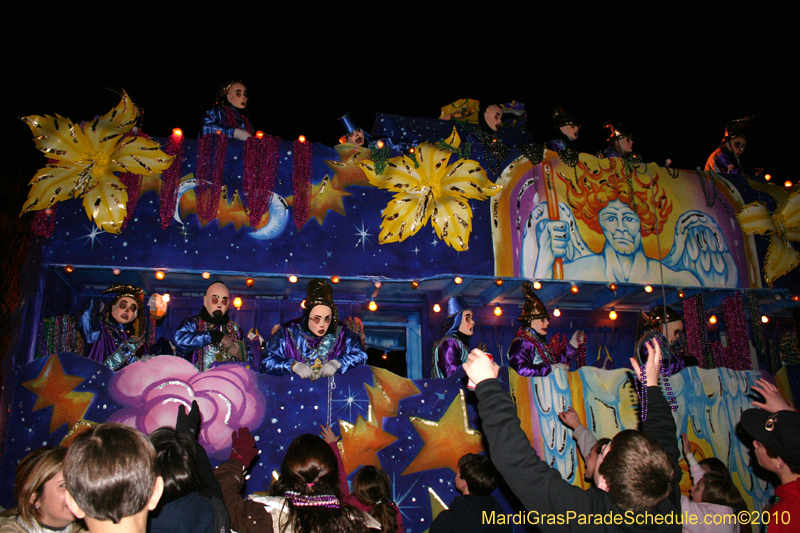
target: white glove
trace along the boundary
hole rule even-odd
[[[321,367],[320,372],[320,377],[329,377],[334,375],[338,370],[341,366],[341,363],[337,360],[334,359],[327,362]]]
[[[250,133],[245,130],[238,128],[237,127],[234,131],[234,138],[241,141],[244,141],[248,139],[252,136]]]
[[[314,373],[310,366],[308,364],[301,362],[295,362],[292,367],[292,371],[302,379],[308,379],[312,377]]]

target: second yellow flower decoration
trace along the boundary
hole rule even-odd
[[[472,227],[472,211],[468,199],[484,200],[500,192],[502,187],[491,182],[477,160],[460,159],[448,165],[454,152],[443,145],[420,143],[415,150],[416,160],[406,155],[389,159],[383,174],[376,174],[374,161],[364,161],[359,163],[372,186],[396,192],[384,210],[379,239],[381,244],[402,241],[415,234],[426,225],[429,217],[439,238],[458,251],[466,251]],[[454,127],[453,134],[444,142],[457,149],[462,142]]]

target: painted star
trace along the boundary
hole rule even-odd
[[[353,392],[348,385],[348,392],[341,394],[345,397],[341,399],[332,399],[332,402],[336,403],[340,403],[344,404],[336,411],[338,412],[347,409],[348,411],[348,418],[352,420],[352,410],[354,407],[358,409],[364,409],[366,406],[367,410],[369,405],[365,406],[361,405],[370,401],[358,397],[358,392]]]
[[[436,239],[432,239],[434,240],[430,243],[434,246],[434,249],[438,244],[438,240]]]
[[[339,445],[346,472],[351,472],[364,465],[371,465],[381,468],[377,453],[394,442],[398,438],[384,431],[378,425],[368,422],[359,414],[355,424],[339,420],[342,439]]]
[[[373,374],[373,386],[365,385],[370,402],[371,411],[379,423],[383,417],[395,417],[398,413],[399,401],[407,397],[421,393],[412,380],[398,376],[387,370],[375,367],[371,367]]]
[[[358,162],[372,160],[372,153],[369,149],[340,144],[335,147],[340,157],[341,161],[326,160],[325,163],[332,169],[335,174],[335,185],[338,189],[343,190],[352,185],[366,186],[370,186],[369,180],[364,173],[363,169],[358,165]]]
[[[96,226],[92,226],[91,230],[88,226],[84,226],[89,232],[88,234],[78,238],[87,239],[87,243],[91,242],[91,248],[93,249],[95,241],[102,246],[102,244],[99,240],[99,235],[106,232]]]
[[[405,470],[403,475],[439,468],[449,468],[455,473],[457,469],[459,458],[468,453],[480,453],[484,449],[482,443],[482,435],[479,431],[470,429],[467,414],[464,391],[460,390],[458,395],[438,422],[427,420],[417,417],[410,417],[411,422],[424,442],[424,446]]]
[[[64,370],[58,357],[56,354],[50,356],[38,377],[22,384],[26,388],[37,395],[36,401],[31,411],[35,411],[52,406],[53,410],[50,419],[50,433],[54,432],[64,424],[71,426],[83,418],[94,397],[92,392],[77,392],[73,390],[85,380],[81,377],[65,375]]]
[[[347,216],[345,210],[342,200],[343,196],[349,196],[352,194],[333,187],[327,175],[326,175],[320,183],[312,188],[309,209],[310,216],[315,218],[320,226],[322,225],[329,210],[333,211],[343,216]]]
[[[361,228],[354,226],[357,231],[358,231],[355,235],[359,236],[359,240],[356,244],[356,248],[359,244],[362,244],[362,252],[365,251],[365,246],[368,240],[368,237],[373,235],[368,233],[369,228],[364,229],[364,222],[362,217],[362,223]]]
[[[414,250],[411,250],[416,254],[414,255],[419,255],[417,254],[421,251],[418,249],[419,248],[415,246]]]

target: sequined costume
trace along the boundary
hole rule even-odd
[[[738,157],[724,147],[718,147],[708,158],[705,165],[705,171],[712,171],[721,174],[730,174],[739,175],[745,173]]]
[[[230,319],[227,313],[219,318],[212,317],[204,308],[199,315],[186,317],[181,323],[175,335],[174,342],[177,353],[190,361],[201,371],[207,370],[219,363],[235,362],[239,361],[249,363],[253,363],[253,358],[241,327]],[[231,337],[239,346],[241,359],[237,359],[224,347],[220,343],[225,335]]]
[[[536,332],[531,328],[521,328],[509,347],[508,356],[509,366],[515,370],[520,376],[546,376],[552,372],[552,364],[563,364],[569,366],[577,353],[577,349],[567,342],[563,334],[554,335],[549,342],[545,344],[545,337]]]
[[[458,370],[461,365],[466,362],[469,354],[469,337],[457,331],[446,335],[435,345],[434,352],[433,365],[431,377],[436,378],[448,377]]]
[[[129,329],[112,318],[92,317],[92,308],[91,306],[81,314],[80,323],[88,346],[86,356],[90,359],[103,364],[114,371],[120,370],[137,360],[137,353],[142,356],[146,351],[141,339],[130,334]]]
[[[356,366],[367,363],[367,355],[362,348],[361,339],[342,322],[337,322],[335,330],[320,337],[315,335],[307,329],[307,317],[301,317],[284,324],[278,332],[271,337],[267,345],[259,370],[260,372],[275,375],[286,375],[292,373],[292,365],[296,362],[303,362],[309,365],[312,369],[321,367],[325,362],[335,359],[342,363],[338,373],[343,373]]]
[[[596,157],[601,158],[608,158],[615,157],[623,159],[634,160],[641,160],[641,157],[637,154],[633,152],[624,155],[619,152],[614,148],[609,147],[596,154]]]
[[[560,152],[569,149],[575,150],[575,143],[568,137],[562,133],[558,133],[557,137],[545,143],[546,148],[553,151]]]
[[[224,105],[217,105],[205,113],[202,122],[202,135],[206,135],[214,133],[221,133],[232,139],[236,128],[241,129],[253,134],[253,129],[247,116],[233,106],[227,103]]]

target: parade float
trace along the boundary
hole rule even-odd
[[[340,447],[348,474],[369,463],[387,470],[408,531],[425,531],[438,510],[456,494],[453,479],[460,456],[485,451],[479,421],[463,372],[444,379],[430,379],[432,347],[440,335],[448,298],[460,295],[472,306],[477,324],[474,336],[502,365],[519,326],[516,319],[525,300],[520,286],[527,279],[553,314],[551,333],[585,330],[589,342],[569,371],[557,369],[545,377],[523,378],[505,367],[500,373],[535,450],[572,483],[587,487],[577,445],[556,414],[573,405],[584,424],[601,438],[638,425],[638,405],[627,361],[634,351],[639,314],[663,303],[684,314],[688,352],[699,364],[671,377],[678,433],[687,433],[699,456],[722,457],[751,509],[761,509],[768,499],[768,485],[752,475],[750,456],[735,432],[739,414],[750,405],[750,385],[764,374],[772,374],[787,397],[796,386],[780,361],[796,364],[798,352],[790,309],[800,298],[785,287],[800,259],[793,247],[800,221],[797,190],[743,177],[667,168],[650,163],[546,149],[529,138],[522,120],[487,135],[468,123],[379,114],[368,148],[345,143],[332,147],[303,138],[290,141],[260,133],[243,142],[214,134],[190,141],[177,129],[166,139],[131,134],[134,108],[125,96],[109,113],[82,124],[64,117],[36,116],[24,118],[48,161],[34,177],[23,212],[35,211],[34,240],[21,280],[23,296],[12,323],[13,339],[5,363],[1,504],[9,506],[16,462],[37,446],[68,443],[80,428],[110,420],[130,424],[145,432],[174,423],[177,407],[198,400],[204,420],[199,439],[214,462],[227,458],[233,430],[247,425],[262,451],[245,490],[265,490],[289,443],[300,433],[318,433],[321,424],[331,424],[342,437]],[[162,356],[136,362],[117,372],[82,355],[84,343],[73,316],[114,283],[142,287],[150,297],[147,342],[172,338],[181,320],[202,308],[205,288],[214,280],[225,281],[232,296],[231,317],[248,333],[254,364],[225,364],[202,372],[180,357]],[[361,319],[370,364],[317,382],[257,373],[261,349],[273,326],[301,315],[307,281],[318,277],[331,281],[340,318]],[[610,204],[618,210],[615,220],[601,218],[600,210]],[[497,496],[509,513],[516,512],[510,493]],[[553,231],[567,244],[554,255]],[[630,239],[616,239],[614,225],[627,229]],[[683,489],[690,487],[685,465]]]

